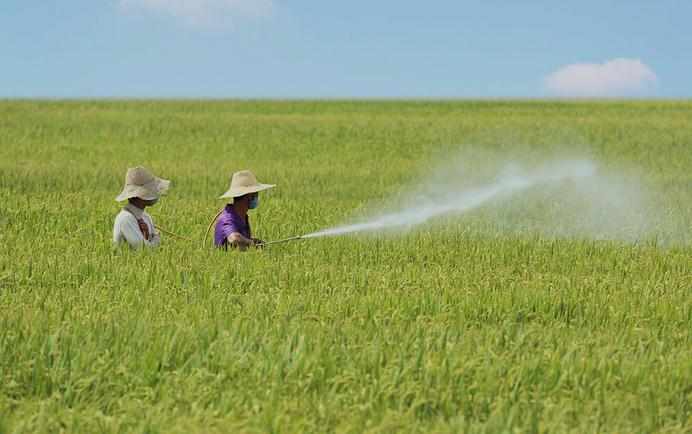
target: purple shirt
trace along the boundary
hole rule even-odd
[[[228,204],[217,220],[215,228],[214,242],[217,247],[227,247],[227,239],[230,234],[237,232],[247,238],[251,238],[251,230],[249,222],[249,219],[245,220],[233,209],[232,205]]]

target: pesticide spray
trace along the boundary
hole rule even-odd
[[[596,165],[590,160],[565,160],[553,162],[527,172],[521,170],[516,164],[508,164],[495,181],[478,187],[462,189],[448,188],[440,194],[419,198],[414,205],[361,222],[331,228],[299,236],[267,243],[272,244],[302,239],[344,235],[348,234],[402,228],[411,228],[443,215],[458,215],[481,207],[494,200],[505,199],[537,186],[558,183],[569,180],[578,183],[593,176],[596,172]]]

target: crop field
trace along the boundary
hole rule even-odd
[[[325,432],[612,433],[692,433],[692,102],[406,101],[8,101],[0,102],[0,433],[96,432],[117,433]],[[200,242],[234,171],[248,168],[276,188],[262,194],[259,208],[250,213],[254,234],[266,241],[309,233],[374,215],[405,198],[443,163],[462,159],[469,176],[506,157],[528,164],[555,157],[586,157],[646,197],[646,207],[629,209],[633,201],[597,206],[609,215],[585,215],[581,203],[554,213],[556,197],[531,191],[457,215],[436,217],[410,230],[306,239],[242,253],[218,251]],[[149,210],[158,225],[193,241],[162,236],[162,247],[151,251],[114,250],[110,243],[126,169],[140,164],[172,182],[169,193]],[[598,230],[570,230],[587,217],[597,223],[619,213],[623,216]],[[634,230],[627,219],[640,210],[649,230]]]

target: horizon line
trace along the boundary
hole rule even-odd
[[[260,102],[264,101],[285,102],[344,102],[348,101],[367,102],[405,102],[436,102],[504,102],[618,102],[683,102],[692,101],[692,96],[670,97],[626,97],[622,96],[612,97],[529,97],[501,96],[484,97],[480,96],[467,97],[459,96],[432,96],[428,97],[416,96],[337,96],[315,97],[310,96],[300,97],[236,97],[232,96],[224,97],[196,96],[83,96],[75,97],[53,96],[34,96],[30,97],[18,96],[0,96],[0,102],[88,102],[92,101],[113,102],[142,102],[146,101],[177,102],[201,102],[205,101],[216,102]]]

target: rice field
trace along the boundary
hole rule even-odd
[[[0,109],[0,433],[104,432],[108,433],[343,432],[589,433],[593,432],[692,433],[692,102],[406,101],[113,101],[2,101]],[[449,155],[466,155],[469,166],[482,166],[485,160],[511,154],[532,161],[564,153],[586,155],[606,168],[634,177],[654,191],[654,231],[643,237],[593,237],[586,233],[556,236],[537,230],[550,201],[544,198],[518,213],[501,206],[431,222],[405,233],[309,239],[242,253],[216,251],[201,240],[234,171],[250,167],[262,182],[277,183],[251,215],[254,234],[265,241],[303,234],[348,222],[404,195]],[[150,211],[158,225],[194,241],[162,237],[162,247],[153,251],[112,250],[111,232],[126,168],[141,164],[173,182],[169,193]],[[578,209],[569,215],[579,221]]]

